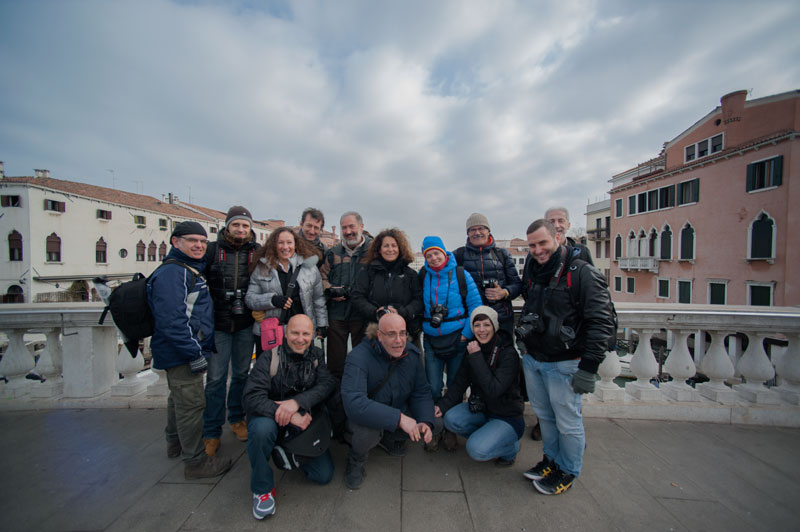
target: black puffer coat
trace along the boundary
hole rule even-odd
[[[421,330],[424,307],[422,297],[422,289],[419,276],[415,271],[399,260],[392,263],[387,263],[380,259],[375,259],[366,269],[362,269],[352,291],[352,303],[360,318],[369,322],[377,322],[376,312],[378,308],[392,305],[405,320],[408,332],[415,334]]]
[[[508,250],[496,247],[493,239],[488,245],[478,248],[469,243],[453,252],[459,265],[464,267],[465,271],[471,274],[480,293],[483,304],[492,307],[497,313],[500,321],[513,320],[513,311],[511,301],[520,295],[521,282],[513,260]],[[490,301],[486,299],[483,280],[497,279],[498,284],[509,292],[509,297],[499,301]]]
[[[236,249],[226,240],[227,229],[223,228],[219,233],[217,241],[209,244],[206,252],[205,259],[207,265],[204,271],[214,306],[214,326],[215,330],[231,333],[236,332],[251,326],[254,320],[251,315],[251,310],[245,306],[243,314],[233,315],[231,310],[234,299],[233,295],[237,289],[241,290],[242,304],[247,290],[250,278],[249,264],[258,247],[255,235],[251,230],[251,240]]]

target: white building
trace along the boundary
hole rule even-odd
[[[0,253],[0,292],[3,302],[85,301],[90,299],[90,279],[102,275],[111,280],[128,280],[138,271],[149,276],[169,250],[171,233],[175,224],[187,220],[196,221],[205,227],[211,240],[224,223],[226,213],[180,202],[171,195],[161,200],[148,196],[80,183],[50,178],[48,170],[35,170],[35,177],[5,177],[0,166],[0,234],[7,240]],[[259,243],[263,243],[274,227],[283,224],[280,220],[253,224]]]
[[[587,246],[592,254],[593,261],[595,265],[605,276],[607,283],[610,278],[611,259],[610,261],[611,249],[610,228],[611,218],[610,199],[606,199],[601,201],[593,203],[587,205],[586,212]]]

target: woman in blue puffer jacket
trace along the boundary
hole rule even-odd
[[[452,253],[447,251],[441,238],[434,236],[428,236],[423,240],[422,251],[426,261],[422,271],[424,312],[423,325],[424,339],[423,343],[427,377],[430,385],[434,401],[438,400],[442,395],[444,374],[446,368],[448,386],[452,383],[463,358],[467,342],[473,338],[469,317],[472,311],[482,304],[480,294],[471,276],[463,271],[462,267],[458,266]],[[445,447],[449,450],[456,448],[455,437],[445,433]],[[434,442],[425,449],[434,450],[438,449],[438,442]],[[461,277],[464,290],[460,286],[459,277]]]

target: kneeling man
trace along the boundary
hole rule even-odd
[[[380,318],[379,322],[368,327],[365,339],[347,355],[341,386],[341,394],[352,432],[352,439],[345,476],[346,485],[351,489],[358,489],[363,482],[364,468],[370,450],[379,444],[390,455],[403,457],[405,440],[430,442],[433,436],[434,420],[434,405],[418,348],[407,341],[406,321],[398,314],[390,313]],[[436,432],[441,432],[441,423],[437,423]]]
[[[275,493],[273,472],[269,464],[270,456],[278,438],[280,428],[291,424],[301,430],[306,430],[312,422],[312,415],[328,415],[326,410],[321,407],[334,388],[336,381],[327,368],[322,350],[312,345],[315,330],[312,322],[305,314],[297,314],[289,320],[286,330],[286,338],[281,346],[271,351],[266,351],[259,357],[250,373],[243,395],[243,403],[248,421],[248,433],[247,450],[251,465],[251,490],[253,494],[253,515],[258,520],[275,513]],[[329,448],[324,453],[301,466],[308,479],[319,484],[328,484],[333,477],[334,466]],[[280,356],[277,369],[270,367],[274,356]]]

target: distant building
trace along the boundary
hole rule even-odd
[[[797,139],[800,126],[800,90],[747,101],[745,90],[723,95],[720,105],[666,144],[659,156],[611,178],[612,240],[611,290],[616,301],[792,306],[800,305],[800,239],[794,230],[800,222],[800,144]]]
[[[586,244],[592,254],[593,261],[596,267],[605,275],[607,282],[610,280],[611,254],[610,221],[610,199],[604,200],[587,205],[586,214]]]
[[[90,280],[102,275],[111,280],[128,280],[137,272],[148,275],[158,266],[170,247],[170,235],[175,224],[187,220],[199,222],[208,231],[210,240],[215,240],[219,229],[224,227],[226,213],[179,201],[171,194],[161,200],[148,196],[81,183],[50,178],[49,170],[35,170],[35,177],[5,177],[0,163],[0,233],[7,240],[0,253],[0,292],[4,303],[29,302],[81,301],[92,299]],[[257,240],[262,244],[275,228],[284,225],[283,220],[253,222]]]

